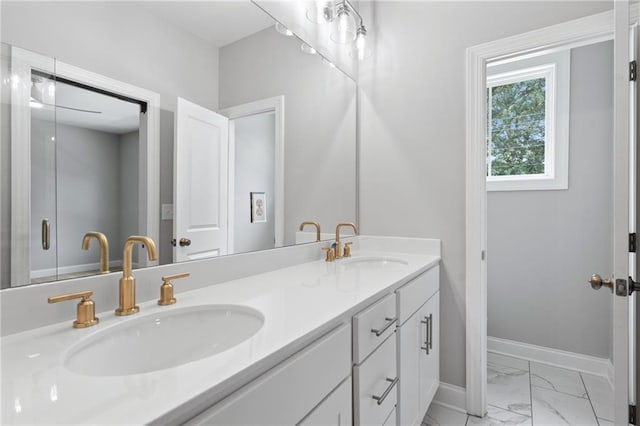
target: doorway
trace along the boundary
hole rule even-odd
[[[283,246],[285,221],[284,148],[284,96],[277,96],[223,109],[221,113],[230,119],[229,136],[229,253],[237,253]],[[263,192],[266,209],[266,215],[256,221],[252,214],[254,207],[253,197]]]
[[[610,317],[606,312],[592,315],[592,321],[605,322],[611,321],[611,359],[616,367],[612,375],[615,387],[613,416],[616,423],[625,424],[632,396],[629,392],[629,340],[628,299],[627,295],[629,268],[628,243],[629,221],[629,103],[630,85],[628,80],[629,58],[629,8],[627,3],[616,3],[615,10],[471,48],[467,52],[468,75],[467,118],[467,295],[467,410],[470,415],[483,416],[487,413],[488,401],[487,383],[488,317],[488,280],[490,264],[494,251],[490,251],[491,238],[488,223],[489,202],[487,198],[487,162],[494,160],[487,156],[487,86],[487,65],[493,62],[507,62],[523,55],[530,57],[565,49],[575,49],[613,39],[615,69],[613,113],[613,137],[609,136],[613,161],[611,172],[612,184],[609,225],[612,241],[608,254],[611,260],[611,271],[602,271],[606,279],[608,274],[617,278],[605,282],[615,289],[611,297],[610,291],[597,293],[612,308]],[[542,333],[551,334],[562,325],[557,322],[552,326],[540,327]],[[511,292],[518,293],[516,285],[521,277],[510,276]],[[570,283],[580,289],[589,284],[583,284],[595,270],[590,270],[580,283]],[[591,211],[587,208],[574,218],[576,223]],[[525,375],[531,386],[533,370],[530,366]],[[635,5],[630,11],[636,21],[640,11]],[[538,217],[528,213],[522,220],[536,221]],[[551,295],[546,298],[547,306],[552,306],[555,301]],[[572,306],[565,305],[565,314],[570,316]],[[597,424],[597,414],[593,413],[593,424]],[[535,263],[535,259],[527,259],[530,265]],[[581,228],[581,232],[589,233],[588,229]],[[573,185],[569,177],[569,189]],[[500,350],[506,351],[504,344]]]
[[[505,410],[520,414],[523,422],[530,418],[533,424],[560,424],[564,419],[573,424],[592,424],[613,420],[612,333],[610,299],[591,289],[585,280],[595,271],[612,277],[612,205],[613,41],[605,41],[526,59],[513,58],[507,73],[502,65],[488,65],[487,74],[489,98],[487,204],[487,310],[488,361],[487,398],[489,416],[499,416]],[[562,186],[541,186],[542,182],[553,181],[555,177],[564,177]],[[542,69],[552,67],[546,78],[537,73],[527,74],[522,71]],[[566,148],[567,155],[552,159],[552,152]],[[500,184],[519,184],[509,189],[493,186],[497,177]],[[516,79],[504,80],[510,74]]]

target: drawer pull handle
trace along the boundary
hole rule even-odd
[[[387,317],[384,319],[388,322],[380,329],[371,329],[371,333],[375,333],[376,337],[380,336],[397,321],[397,318],[391,318]]]
[[[42,230],[41,235],[42,235],[41,239],[42,247],[43,250],[49,250],[50,248],[50,226],[49,219],[44,219],[42,220],[42,224],[41,228]]]
[[[430,314],[429,317],[429,336],[428,345],[430,350],[434,349],[433,348],[433,314]]]
[[[389,378],[386,379],[387,382],[390,382],[390,384],[381,396],[372,396],[373,399],[377,401],[377,405],[381,405],[394,387],[397,383],[398,381],[398,377],[397,377],[393,379]]]
[[[432,315],[428,315],[430,316],[424,316],[424,318],[425,319],[421,320],[421,323],[426,325],[425,330],[426,335],[425,337],[424,346],[421,346],[421,349],[425,351],[426,355],[429,355],[430,351],[432,347],[431,340],[431,329],[432,331],[431,325]]]

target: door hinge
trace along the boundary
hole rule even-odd
[[[637,425],[636,410],[636,406],[634,405],[629,405],[629,424],[633,425]]]
[[[630,253],[634,253],[636,252],[637,242],[637,234],[635,233],[630,233],[629,236],[629,251]]]
[[[637,77],[637,62],[634,60],[630,62],[629,67],[629,80],[632,81],[636,81]]]

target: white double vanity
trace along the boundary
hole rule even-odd
[[[439,385],[439,240],[362,236],[353,238],[353,256],[326,263],[318,243],[136,270],[140,313],[125,317],[114,316],[118,273],[8,290],[2,293],[3,321],[12,323],[12,328],[2,328],[2,424],[105,424],[276,425],[403,425],[420,423]],[[73,304],[47,305],[45,298],[70,289],[94,291],[99,325],[82,329],[72,329]],[[177,304],[159,307],[156,300],[162,275],[190,271],[191,277],[175,283]]]

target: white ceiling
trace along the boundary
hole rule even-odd
[[[53,122],[117,134],[123,134],[138,130],[139,126],[140,106],[136,104],[60,82],[55,82],[55,100],[45,95],[43,100],[47,104],[42,108],[31,108],[32,117]],[[37,85],[39,89],[43,90],[47,93],[50,80],[44,80]],[[100,112],[96,113],[66,109],[59,106],[69,107],[82,110]],[[53,104],[59,107],[54,110]]]
[[[273,19],[248,0],[227,0],[225,1],[144,1],[139,3],[141,7],[167,22],[206,41],[216,47],[221,47],[234,42],[264,29],[274,24]]]

